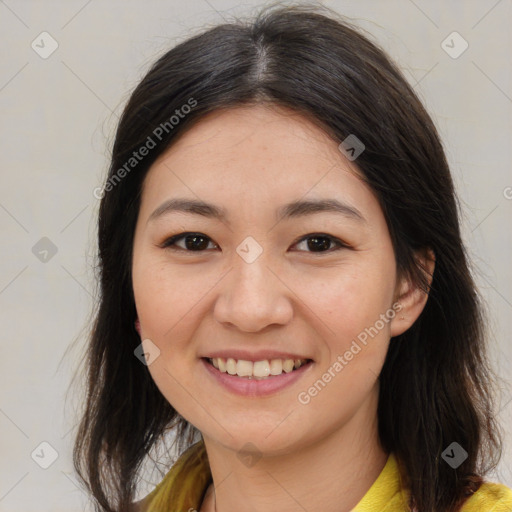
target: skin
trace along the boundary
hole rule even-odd
[[[153,164],[145,180],[135,235],[132,274],[141,339],[150,339],[161,352],[148,368],[158,388],[177,411],[202,432],[215,484],[209,488],[200,512],[269,511],[294,512],[301,507],[309,511],[348,512],[359,502],[385,466],[388,455],[379,443],[377,428],[378,378],[391,338],[407,330],[421,313],[427,297],[409,281],[397,275],[395,255],[384,215],[372,190],[361,180],[356,161],[351,162],[338,150],[338,143],[301,114],[280,107],[262,105],[213,112],[196,124]],[[205,369],[200,358],[213,350],[237,348],[252,350],[275,348],[306,356],[315,361],[297,382],[269,397],[240,397],[220,386]],[[308,390],[351,345],[352,341],[398,301],[401,309],[306,406],[298,401],[298,394]],[[289,200],[335,198],[359,210],[364,222],[328,211],[276,222],[275,210]],[[172,197],[201,199],[226,208],[230,223],[186,213],[171,213],[149,221],[152,211]],[[207,236],[203,251],[184,252],[158,246],[172,235],[193,231]],[[235,250],[248,235],[255,239],[264,252],[250,265]],[[350,246],[337,249],[334,241],[324,249],[309,248],[306,236],[314,233],[328,234]],[[258,449],[261,458],[249,468],[236,455],[248,441]],[[423,261],[432,272],[433,262]],[[184,238],[176,244],[185,248]]]

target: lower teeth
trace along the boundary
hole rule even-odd
[[[262,377],[250,376],[241,377],[237,375],[233,375],[236,376],[238,376],[236,377],[252,380],[252,379],[257,380],[262,380],[267,379],[271,377],[275,377],[281,375],[282,375],[282,373],[278,375],[270,375],[266,377]]]

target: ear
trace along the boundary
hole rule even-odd
[[[424,308],[427,301],[435,267],[435,253],[429,248],[415,252],[415,259],[425,278],[427,285],[427,290],[422,289],[418,284],[413,282],[409,276],[404,276],[398,281],[395,296],[395,303],[397,303],[396,314],[391,323],[391,337],[397,336],[408,330],[414,323],[420,315]]]
[[[139,335],[140,337],[141,333],[140,326],[140,322],[138,318],[137,318],[134,323],[135,328]]]

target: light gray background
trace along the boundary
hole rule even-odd
[[[96,288],[91,267],[95,244],[95,221],[99,202],[92,193],[101,184],[108,164],[108,152],[118,115],[128,95],[153,60],[172,45],[233,14],[241,16],[252,14],[261,3],[226,0],[152,1],[44,1],[0,0],[0,39],[3,49],[0,83],[1,132],[0,213],[1,238],[0,303],[2,338],[0,413],[0,511],[23,512],[91,510],[74,477],[70,457],[77,398],[65,396],[80,353],[80,330],[87,324]],[[511,0],[435,1],[418,0],[348,1],[323,1],[371,33],[400,65],[439,127],[464,208],[464,236],[478,270],[477,280],[489,307],[494,347],[492,357],[502,376],[509,378],[501,399],[501,419],[508,430],[503,460],[494,478],[512,487],[512,408],[510,383],[512,352],[509,333],[512,327],[511,217],[512,203],[511,146]],[[469,43],[469,48],[455,60],[446,53],[440,44],[455,30]],[[32,40],[41,45],[39,33],[47,30],[60,46],[47,60],[42,58],[31,47]],[[44,263],[31,250],[42,237],[49,237],[58,252]],[[41,462],[50,461],[50,449],[38,446],[45,440],[60,454],[48,469],[42,469],[31,457]],[[77,349],[69,348],[78,336]],[[459,42],[447,42],[460,50]]]

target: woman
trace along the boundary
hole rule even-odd
[[[75,465],[100,510],[231,512],[235,510],[379,511],[460,512],[512,510],[512,490],[482,477],[499,462],[500,434],[495,421],[481,310],[462,244],[453,184],[439,137],[431,120],[405,79],[379,48],[326,8],[276,6],[263,10],[254,22],[221,25],[187,40],[163,55],[135,89],[122,115],[115,140],[109,177],[100,192],[99,247],[101,299],[89,346],[87,403],[75,447]],[[181,457],[149,496],[134,505],[139,470],[148,453],[168,434],[174,432]]]

